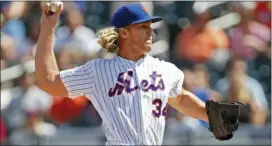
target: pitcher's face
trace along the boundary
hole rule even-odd
[[[136,24],[134,24],[129,26],[129,40],[132,46],[132,47],[136,48],[141,52],[146,53],[150,51],[151,51],[152,45],[152,32],[151,23],[150,21],[142,23]]]

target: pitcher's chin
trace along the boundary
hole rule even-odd
[[[152,44],[147,44],[144,46],[144,50],[147,52],[150,52],[152,48]]]
[[[151,51],[152,47],[145,47],[145,52],[147,53]]]

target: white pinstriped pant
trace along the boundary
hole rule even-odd
[[[106,145],[138,145],[140,144],[125,144],[121,142],[117,141],[108,140],[106,143]],[[143,143],[141,144],[140,145],[145,145]]]

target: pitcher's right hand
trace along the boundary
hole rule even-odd
[[[41,24],[42,28],[45,28],[50,29],[54,28],[63,10],[63,3],[61,2],[42,2],[45,3],[42,7],[42,11]]]

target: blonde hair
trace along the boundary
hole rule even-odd
[[[119,34],[119,29],[114,27],[109,27],[102,29],[98,31],[98,35],[99,39],[98,42],[102,47],[103,48],[107,50],[107,51],[111,53],[115,53],[118,52]]]

